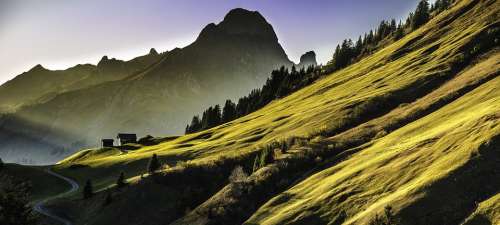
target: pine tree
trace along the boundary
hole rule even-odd
[[[410,27],[412,26],[412,22],[414,17],[414,12],[410,12],[409,16],[407,18],[405,23],[405,27]]]
[[[106,192],[106,197],[105,197],[103,205],[106,206],[112,203],[112,193],[110,189],[107,189]]]
[[[4,163],[0,157],[0,171],[3,169],[4,165]]]
[[[148,172],[151,174],[155,174],[155,173],[160,167],[161,166],[157,156],[157,154],[153,154],[148,163]]]
[[[355,50],[355,54],[354,54],[356,57],[360,55],[362,51],[363,45],[362,37],[360,35],[357,42],[356,41]]]
[[[394,40],[398,40],[402,38],[404,35],[404,28],[400,20],[400,22],[395,32],[394,33],[394,37],[393,35]]]
[[[436,0],[432,7],[431,11],[438,13],[443,11],[447,9],[448,9],[451,4],[451,0]]]
[[[370,31],[367,37],[367,43],[369,44],[373,44],[374,39],[374,35],[373,30],[370,30]]]
[[[89,180],[91,179],[87,180],[83,189],[83,198],[86,199],[87,199],[93,196],[93,189],[91,180]]]
[[[205,110],[202,115],[201,124],[201,130],[202,130],[206,129],[207,121],[207,119],[206,110]]]
[[[124,174],[125,173],[121,172],[117,180],[116,184],[118,188],[121,188],[127,185],[126,181],[125,180]]]
[[[421,0],[418,5],[415,11],[413,16],[411,26],[412,24],[412,29],[414,30],[427,23],[430,18],[430,8],[429,4],[427,0]]]
[[[188,134],[197,132],[201,130],[202,128],[202,123],[198,115],[197,115],[193,117],[191,123],[187,125],[185,132],[185,134]]]
[[[390,33],[394,33],[397,29],[396,19],[395,21],[395,19],[392,19],[390,25]]]
[[[222,115],[222,123],[225,123],[231,121],[235,119],[237,115],[236,114],[236,105],[230,100],[226,100],[223,110]]]
[[[222,115],[220,106],[217,103],[214,108],[212,114],[212,126],[210,127],[214,127],[220,125],[222,120]]]
[[[12,177],[5,175],[0,175],[0,217],[0,224],[13,225],[33,225],[38,224],[36,219],[33,215],[32,208],[29,204],[29,196],[31,185],[27,182],[16,180]]]

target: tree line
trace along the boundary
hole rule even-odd
[[[419,28],[430,20],[432,15],[435,15],[449,8],[453,2],[452,0],[438,0],[432,5],[426,0],[421,0],[414,11],[410,13],[405,22],[399,21],[392,19],[390,21],[382,20],[379,25],[375,30],[371,30],[358,38],[355,43],[350,39],[345,39],[341,44],[337,45],[332,58],[326,65],[322,66],[297,69],[293,66],[289,69],[283,66],[279,69],[273,71],[262,88],[252,90],[247,96],[241,97],[236,104],[230,100],[226,100],[223,108],[219,105],[212,106],[205,110],[201,116],[195,115],[185,129],[186,134],[193,133],[212,128],[249,114],[263,107],[273,100],[282,98],[312,83],[318,78],[322,76],[344,68],[356,62],[380,48],[402,38],[407,34]]]
[[[262,88],[253,90],[246,96],[240,98],[237,103],[227,100],[222,108],[218,105],[212,106],[204,111],[201,118],[197,115],[193,117],[191,123],[186,126],[185,132],[186,134],[193,133],[204,130],[226,123],[255,111],[263,107],[273,100],[283,97],[313,82],[320,72],[319,67],[315,67],[311,66],[306,69],[297,70],[295,66],[292,66],[291,70],[282,66],[281,68],[272,72],[270,77],[266,81]]]
[[[431,15],[435,15],[449,8],[453,2],[450,0],[437,0],[434,4],[430,5],[428,0],[421,0],[414,11],[410,13],[405,22],[400,21],[398,22],[394,19],[389,20],[391,21],[382,20],[377,28],[366,33],[362,37],[361,34],[355,43],[350,39],[346,39],[336,47],[331,61],[325,66],[329,72],[332,72],[346,67],[358,61],[365,56],[369,55],[375,50],[380,49],[381,47],[403,38],[407,34],[419,28],[431,19]]]

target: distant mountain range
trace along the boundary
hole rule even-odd
[[[272,26],[257,12],[253,12],[242,9],[234,9],[227,14],[222,22],[208,25],[203,29],[194,43],[182,49],[178,48],[159,54],[152,48],[149,54],[127,61],[122,61],[104,56],[96,66],[87,64],[73,67],[66,70],[54,71],[48,70],[39,65],[4,84],[0,88],[0,109],[5,113],[0,118],[0,157],[7,161],[18,161],[41,163],[53,162],[83,147],[98,146],[99,139],[113,137],[119,132],[127,132],[136,133],[140,136],[180,134],[193,114],[197,113],[209,105],[221,103],[226,99],[239,97],[262,85],[272,70],[283,65],[288,66],[293,65],[280,45]],[[309,52],[303,56],[298,66],[316,64],[314,52]]]

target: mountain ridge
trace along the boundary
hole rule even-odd
[[[499,222],[494,213],[499,185],[497,178],[499,123],[499,63],[498,42],[493,41],[498,34],[498,8],[487,10],[496,0],[461,0],[417,30],[366,57],[252,113],[225,124],[200,132],[173,138],[157,139],[155,143],[124,154],[115,149],[89,149],[73,155],[60,162],[57,167],[59,172],[79,178],[82,182],[90,177],[101,188],[109,188],[119,171],[126,171],[130,188],[114,192],[112,206],[97,210],[86,206],[99,204],[106,193],[100,191],[97,197],[88,200],[56,202],[55,207],[69,209],[77,222],[83,224],[105,224],[111,221],[137,225],[146,220],[152,224],[266,224],[367,224],[378,215],[384,215],[384,207],[392,207],[392,212],[406,224],[459,224],[469,218],[477,218],[471,213],[476,212],[491,225]],[[154,153],[165,165],[154,175],[147,175],[144,167]],[[148,203],[138,207],[129,203],[135,201]],[[114,215],[118,208],[122,214],[121,218]]]
[[[113,136],[119,132],[132,132],[144,136],[149,134],[158,135],[169,133],[173,134],[183,132],[188,115],[201,110],[204,106],[221,102],[228,98],[235,98],[249,92],[253,87],[261,85],[267,78],[272,70],[284,65],[290,67],[293,63],[288,58],[284,50],[279,43],[272,27],[259,13],[238,9],[230,12],[209,35],[214,37],[205,38],[206,29],[200,33],[200,37],[190,45],[157,55],[153,48],[148,55],[142,56],[147,59],[154,58],[138,70],[131,73],[120,73],[120,79],[109,79],[104,82],[89,81],[85,89],[77,89],[52,95],[43,102],[26,105],[11,115],[6,115],[0,125],[0,130],[19,131],[31,121],[47,126],[49,132],[30,131],[30,135],[35,135],[34,139],[49,140],[59,140],[58,131],[71,131],[71,138],[62,140],[60,148],[69,149],[68,143],[84,143],[81,147],[96,146],[100,138]],[[113,68],[122,68],[122,61],[103,56],[97,66],[103,71],[102,75],[107,76]],[[243,29],[238,27],[242,19],[248,23],[257,24]],[[8,143],[9,149],[15,148],[17,141]],[[8,150],[11,157],[16,152]],[[176,103],[176,107],[167,107]],[[30,121],[20,122],[24,118]],[[5,160],[11,158],[4,155]],[[6,151],[5,145],[1,151]]]

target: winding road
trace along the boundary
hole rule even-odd
[[[52,212],[44,206],[46,202],[52,199],[68,194],[77,190],[78,190],[79,186],[75,181],[69,178],[63,176],[54,172],[49,168],[46,172],[69,183],[71,185],[71,189],[67,191],[55,196],[41,201],[37,203],[33,206],[33,209],[37,212],[46,216],[65,225],[72,225],[74,224],[70,221],[66,219],[59,216]]]

